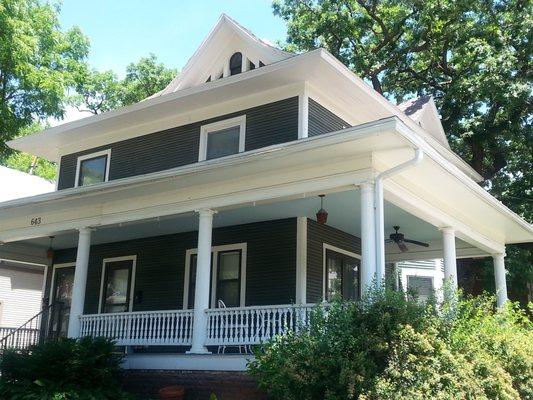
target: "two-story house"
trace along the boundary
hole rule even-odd
[[[479,186],[480,176],[449,148],[432,98],[422,97],[396,107],[325,50],[319,49],[302,54],[291,54],[266,44],[224,14],[180,73],[163,91],[137,104],[65,124],[9,142],[10,147],[59,163],[57,191],[0,204],[0,240],[4,246],[16,245],[46,251],[50,236],[54,236],[54,260],[46,278],[46,298],[64,304],[62,318],[55,328],[72,338],[87,335],[112,337],[127,350],[126,366],[133,369],[244,370],[250,347],[304,321],[312,304],[341,296],[346,299],[359,298],[374,281],[383,279],[387,264],[407,260],[444,258],[445,276],[456,286],[456,257],[493,257],[499,305],[506,301],[505,244],[533,241],[533,227]]]

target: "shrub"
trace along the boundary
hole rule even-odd
[[[121,391],[118,378],[122,356],[114,352],[114,342],[101,338],[91,338],[87,337],[76,340],[72,339],[62,339],[58,341],[52,341],[20,351],[14,350],[6,350],[0,360],[0,397],[15,400],[52,399],[57,400],[92,400],[123,399],[130,398],[127,394]]]
[[[259,385],[275,398],[284,399],[441,399],[463,398],[490,399],[505,399],[532,398],[533,366],[533,338],[530,322],[523,312],[511,306],[504,312],[495,312],[491,298],[467,299],[455,298],[452,303],[438,307],[433,303],[425,305],[406,299],[403,294],[386,290],[375,290],[363,301],[333,304],[326,310],[320,306],[313,311],[309,328],[298,334],[290,333],[275,338],[264,346],[264,352],[256,352],[256,359],[249,364],[249,372],[258,379]]]

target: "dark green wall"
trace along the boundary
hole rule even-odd
[[[77,158],[81,155],[89,154],[98,151],[111,148],[109,179],[111,180],[155,172],[198,162],[199,150],[200,130],[202,125],[246,114],[246,127],[245,150],[252,150],[276,144],[292,141],[298,139],[298,97],[291,98],[251,108],[234,113],[133,138],[76,153],[63,156],[61,160],[59,175],[58,189],[74,188]]]
[[[314,100],[309,98],[308,136],[310,137],[332,132],[346,128],[351,126],[349,124]]]
[[[91,246],[86,292],[85,313],[96,313],[98,306],[103,258],[137,255],[135,286],[134,293],[143,292],[142,302],[134,302],[133,311],[176,309],[182,308],[185,259],[185,250],[197,247],[197,231],[118,242]],[[213,246],[247,242],[246,292],[246,305],[286,304],[294,302],[296,271],[296,218],[261,222],[213,229]],[[57,250],[54,260],[55,264],[75,261],[76,249]],[[48,277],[47,292],[48,297],[51,273]]]
[[[319,225],[316,221],[308,219],[307,245],[307,302],[312,303],[322,301],[324,276],[323,275],[323,244],[325,243],[356,254],[361,254],[361,248],[360,239],[356,237],[340,230],[326,225]]]

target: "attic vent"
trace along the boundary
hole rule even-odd
[[[238,74],[242,72],[242,53],[238,52],[236,52],[231,56],[230,61],[230,75],[234,75]]]

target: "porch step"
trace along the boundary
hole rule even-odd
[[[218,400],[268,400],[266,394],[257,388],[256,381],[244,372],[214,371],[187,371],[149,370],[130,370],[124,371],[122,379],[124,388],[143,399],[147,398],[158,399],[158,389],[167,386],[178,385],[186,388],[185,400],[208,400],[211,394],[215,394]]]

